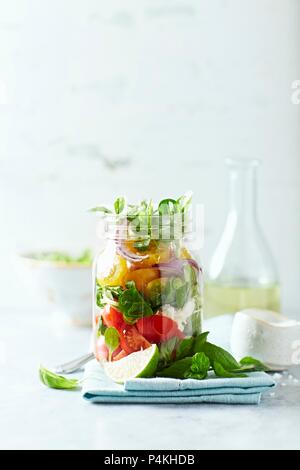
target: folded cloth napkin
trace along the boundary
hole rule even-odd
[[[109,379],[105,374],[100,364],[95,361],[93,361],[86,365],[82,392],[85,399],[94,403],[153,403],[160,404],[173,403],[177,404],[192,403],[248,404],[259,404],[262,394],[275,386],[275,382],[270,376],[263,372],[250,373],[248,378],[239,378],[229,379],[212,376],[205,380],[201,381],[193,379],[188,379],[182,380],[166,378],[134,379],[129,380],[123,385],[116,384]]]

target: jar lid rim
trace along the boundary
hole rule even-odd
[[[116,240],[143,240],[148,239],[159,240],[167,240],[182,239],[193,232],[193,226],[191,214],[189,213],[178,213],[170,215],[153,215],[150,217],[146,215],[133,218],[133,220],[128,220],[126,216],[122,217],[114,214],[106,214],[102,216],[99,226],[98,234],[107,238],[112,238]]]

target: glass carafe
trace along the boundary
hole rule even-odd
[[[257,169],[259,165],[259,160],[227,159],[230,187],[230,199],[229,210],[225,227],[218,245],[213,255],[210,265],[205,287],[205,316],[209,317],[227,313],[233,313],[246,308],[261,308],[276,311],[280,311],[280,291],[276,264],[258,221],[257,214]]]

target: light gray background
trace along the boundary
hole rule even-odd
[[[9,260],[16,249],[46,246],[87,245],[93,237],[94,221],[85,212],[86,208],[124,193],[132,198],[178,195],[188,189],[194,190],[196,202],[204,202],[206,214],[206,236],[203,258],[206,264],[223,226],[226,206],[223,158],[229,155],[261,158],[263,162],[260,183],[260,216],[280,269],[283,285],[284,310],[297,310],[300,298],[300,215],[300,106],[291,103],[292,82],[300,77],[300,1],[293,0],[0,0],[0,203],[1,225],[0,302],[3,306],[22,305],[32,300],[17,280]]]

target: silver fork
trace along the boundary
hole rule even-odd
[[[54,372],[58,374],[70,374],[79,370],[87,363],[93,359],[94,357],[94,353],[88,353],[78,358],[63,364],[58,365],[53,368]]]

